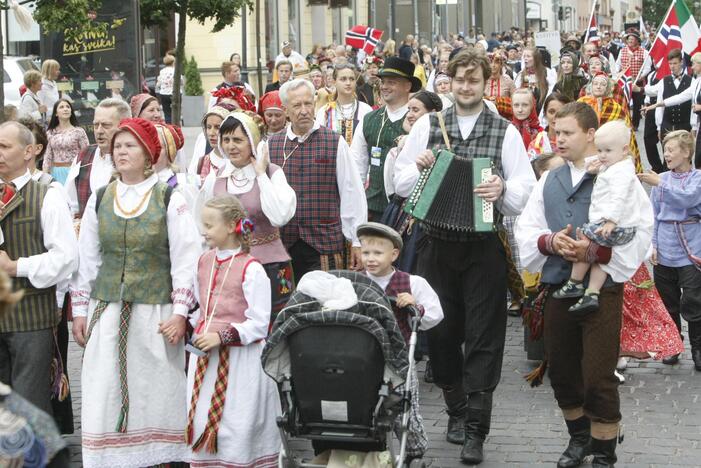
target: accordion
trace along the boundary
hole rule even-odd
[[[458,156],[448,150],[442,150],[436,153],[436,160],[432,166],[423,170],[415,187],[405,205],[405,211],[428,227],[457,233],[490,232],[494,230],[494,210],[493,203],[485,201],[473,193],[474,187],[487,180],[492,174],[491,158],[469,158]]]

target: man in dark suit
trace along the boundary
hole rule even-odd
[[[266,86],[265,93],[273,91],[278,91],[282,85],[290,79],[292,75],[293,66],[291,62],[286,60],[280,60],[275,67],[278,77],[278,81],[271,83]]]

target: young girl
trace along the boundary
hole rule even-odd
[[[527,148],[527,153],[532,163],[539,155],[549,153],[557,153],[555,129],[555,116],[560,109],[572,100],[558,92],[554,91],[547,98],[544,105],[544,115],[547,125],[544,130],[538,133],[531,141]]]
[[[701,183],[701,171],[694,169],[692,163],[694,152],[694,139],[689,131],[680,130],[669,133],[664,140],[664,157],[669,171],[659,175],[651,171],[639,175],[640,179],[653,187],[651,195],[655,220],[652,242],[654,251],[651,260],[654,266],[654,277],[657,288],[681,335],[681,317],[687,320],[693,360],[696,370],[701,371],[701,276]],[[674,365],[678,360],[678,354],[663,362]]]
[[[43,161],[42,170],[64,185],[73,160],[90,144],[85,130],[79,126],[72,104],[67,99],[59,99],[54,105],[51,119],[47,130],[48,143]]]
[[[193,468],[219,466],[276,467],[280,442],[276,421],[280,405],[275,383],[263,372],[260,359],[270,319],[271,301],[270,282],[262,265],[249,254],[249,239],[254,226],[246,217],[241,203],[231,194],[209,199],[202,212],[203,235],[211,249],[199,258],[195,282],[195,290],[201,309],[193,319],[195,328],[192,344],[199,349],[191,354],[188,375],[188,395],[189,407],[186,437],[191,449],[190,463]]]
[[[534,95],[529,89],[521,88],[515,91],[512,96],[512,111],[513,115],[512,122],[521,135],[525,147],[527,150],[531,142],[543,130],[539,120],[536,108],[536,100]]]
[[[608,247],[622,246],[631,241],[635,235],[637,228],[645,222],[647,199],[647,195],[637,180],[633,160],[629,155],[630,130],[623,120],[614,120],[603,125],[595,132],[595,143],[599,152],[597,161],[591,161],[588,172],[598,173],[591,197],[591,203],[589,209],[589,222],[582,227],[583,234],[598,245]],[[607,273],[596,263],[578,262],[573,264],[570,280],[560,289],[552,294],[555,299],[574,298],[582,298],[568,310],[583,314],[598,310],[598,295],[607,278]],[[589,272],[589,281],[586,292],[582,282]]]

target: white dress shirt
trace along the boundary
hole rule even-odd
[[[285,225],[295,216],[297,200],[295,192],[288,184],[283,170],[277,170],[270,176],[266,173],[258,176],[252,163],[238,170],[227,160],[224,167],[218,174],[210,172],[204,181],[202,187],[197,196],[196,213],[200,214],[205,203],[214,196],[214,187],[217,179],[226,179],[227,192],[234,195],[247,194],[254,186],[254,181],[258,182],[260,193],[261,209],[272,225],[276,227],[281,227]],[[239,186],[234,184],[231,179],[232,174],[236,174],[237,178],[246,179],[246,184]]]
[[[95,193],[99,188],[108,184],[114,172],[111,156],[107,154],[102,155],[99,146],[96,150],[90,170],[90,188],[92,193]],[[76,157],[72,164],[66,179],[65,187],[69,202],[71,212],[76,216],[79,212],[79,205],[76,184],[76,179],[80,171],[81,165]]]
[[[551,171],[546,171],[539,180],[533,190],[528,201],[517,222],[515,230],[515,237],[518,244],[521,263],[524,268],[533,273],[541,272],[548,257],[541,253],[538,247],[538,239],[543,235],[552,234],[546,222],[544,203],[543,189]],[[642,184],[637,184],[634,200],[639,204],[640,216],[635,236],[631,242],[621,246],[617,246],[612,249],[612,255],[608,264],[600,265],[605,272],[610,275],[614,282],[623,283],[632,277],[645,259],[652,238],[653,216],[652,206]],[[573,187],[579,183],[586,173],[585,168],[580,169],[568,162]]]
[[[664,87],[663,80],[661,80],[656,84],[657,94],[657,102],[664,102],[666,107],[671,106],[676,104],[669,104],[668,102],[671,97],[665,100],[663,97],[664,93]],[[663,107],[657,107],[655,110],[655,121],[658,132],[660,130],[663,119],[664,109]],[[689,91],[686,95],[690,97],[682,99],[681,103],[685,102],[695,96],[693,93],[696,84],[692,81],[691,85],[685,91]],[[678,77],[674,77],[673,81],[675,89],[678,89],[682,79],[685,75],[682,72]],[[684,91],[676,96],[678,96],[686,93]]]
[[[27,278],[35,288],[47,288],[58,284],[60,292],[57,288],[57,304],[62,305],[66,287],[60,288],[60,283],[70,277],[78,269],[79,254],[77,241],[73,227],[72,218],[67,206],[65,196],[56,184],[51,184],[43,200],[40,215],[44,246],[48,252],[26,257],[17,258],[17,270],[16,277]],[[25,174],[11,181],[19,192],[31,179],[31,173],[27,170]],[[4,238],[0,231],[0,243],[4,243]]]
[[[411,294],[414,298],[416,304],[422,306],[424,310],[424,314],[421,321],[420,330],[427,330],[433,328],[445,317],[437,294],[425,279],[419,276],[410,275],[410,282]],[[394,269],[390,274],[383,276],[375,276],[366,272],[366,275],[384,290],[385,290],[395,272]]]
[[[190,302],[193,292],[192,267],[196,265],[201,251],[198,231],[185,199],[181,193],[176,190],[172,194],[167,210],[167,224],[173,295],[173,314],[187,316],[188,310],[186,303]],[[92,192],[82,219],[79,237],[80,249],[80,266],[71,286],[71,293],[73,300],[73,316],[87,317],[90,294],[102,262],[96,208],[96,193]],[[112,209],[117,216],[124,219],[132,219],[144,213],[150,204],[152,194],[139,210],[131,215],[125,215],[116,207],[117,199],[124,210],[129,211],[135,208],[158,181],[158,176],[154,174],[141,183],[128,185],[118,180],[115,200],[113,207],[103,206],[99,209]]]
[[[351,155],[350,149],[344,138],[339,138],[336,162],[336,173],[338,190],[340,198],[340,212],[343,236],[352,242],[353,247],[359,247],[360,243],[356,233],[358,226],[366,222],[368,210],[364,187],[355,162]],[[286,137],[292,141],[297,140],[301,143],[320,127],[316,122],[311,132],[304,138],[295,134],[292,130],[291,124],[287,124]],[[356,130],[356,135],[359,134],[360,123]]]
[[[513,125],[509,125],[505,133],[501,151],[501,158],[504,182],[507,187],[502,200],[496,204],[503,214],[509,216],[517,216],[525,205],[536,180],[520,134]],[[416,121],[396,161],[394,182],[396,192],[399,196],[408,197],[411,193],[421,173],[416,165],[417,156],[428,146],[430,127],[430,115],[426,114]],[[466,139],[470,134],[480,114],[466,116],[457,116],[462,138]]]
[[[176,188],[184,197],[192,213],[194,213],[195,204],[199,191],[199,185],[200,181],[199,178],[185,173],[175,173],[172,169],[167,167],[158,172],[157,175],[160,182],[167,183],[173,176],[177,176],[177,184]]]
[[[267,337],[270,323],[271,305],[271,283],[262,265],[255,260],[249,264],[245,271],[242,287],[247,306],[244,312],[246,320],[240,323],[230,323],[239,333],[241,342],[244,346]],[[225,259],[240,252],[240,248],[232,250],[217,250],[217,258],[221,260]],[[195,262],[194,281],[195,298],[199,302],[200,287],[196,269],[199,262]],[[199,319],[202,307],[192,315],[191,324],[196,324]]]
[[[353,159],[359,171],[360,177],[363,182],[367,179],[369,169],[370,149],[377,142],[366,142],[363,130],[363,119],[358,124],[354,132],[350,150]],[[388,120],[393,123],[403,118],[406,114],[408,110],[408,106],[406,104],[392,111],[388,108],[384,107]]]
[[[693,129],[697,130],[698,125],[696,112],[695,114],[693,107],[696,103],[696,99],[701,91],[701,77],[693,77],[690,87],[678,94],[667,98],[663,101],[666,107],[682,104],[691,99],[692,110],[691,112],[690,123]],[[659,107],[656,112],[659,110]]]

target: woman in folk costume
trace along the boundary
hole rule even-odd
[[[515,89],[514,81],[509,76],[504,73],[504,59],[499,53],[494,53],[490,63],[491,71],[491,75],[486,82],[485,91],[485,97],[489,100],[494,102],[501,116],[510,121],[513,115],[511,105],[511,97]]]
[[[608,76],[611,83],[611,90],[610,95],[622,108],[625,113],[629,116],[629,104],[626,98],[623,90],[618,84],[616,80],[610,78],[610,69],[608,61],[599,56],[593,56],[589,58],[589,80],[585,86],[581,88],[579,95],[581,97],[592,94],[593,79],[602,72]]]
[[[259,125],[248,115],[242,112],[233,112],[225,119],[220,128],[219,144],[221,153],[228,157],[227,163],[217,177],[207,177],[198,198],[198,213],[207,200],[220,195],[231,194],[238,198],[256,227],[250,239],[251,253],[263,266],[270,280],[272,297],[272,312],[271,316],[273,321],[288,299],[294,288],[291,260],[280,238],[279,228],[287,224],[296,212],[296,194],[288,184],[284,172],[276,165],[270,163],[267,150],[267,143],[261,143],[261,133]]]
[[[632,128],[630,118],[621,106],[611,97],[614,84],[604,72],[600,72],[592,79],[591,86],[587,85],[587,95],[578,99],[578,101],[587,104],[595,110],[599,119],[599,125],[614,120],[624,120],[629,128]],[[635,136],[635,132],[631,131],[630,144],[629,144],[631,155],[633,155],[637,174],[643,171],[639,150]]]
[[[544,65],[542,56],[538,49],[534,47],[527,47],[523,52],[522,57],[524,65],[524,69],[515,77],[514,83],[516,88],[530,88],[534,95],[536,100],[536,114],[539,114],[546,98],[552,90],[557,80],[556,73]]]
[[[527,153],[532,163],[539,155],[547,153],[557,153],[555,129],[555,117],[558,111],[566,104],[573,101],[571,99],[557,92],[554,92],[549,95],[544,104],[543,112],[547,125],[545,129],[532,138],[527,148]]]
[[[197,263],[196,290],[200,306],[192,342],[201,352],[191,353],[188,375],[188,402],[187,441],[191,448],[189,461],[192,468],[217,467],[277,467],[280,438],[275,421],[281,409],[275,382],[264,374],[260,361],[270,320],[270,283],[263,267],[249,252],[249,244],[257,227],[245,215],[244,208],[236,197],[227,194],[207,201],[201,216],[205,237],[211,249],[202,255]]]
[[[157,130],[151,122],[137,118],[122,120],[110,144],[118,178],[91,195],[83,217],[80,235],[80,267],[71,289],[73,312],[73,332],[76,342],[85,348],[82,372],[82,393],[90,397],[82,399],[82,429],[83,463],[85,467],[142,467],[185,460],[187,453],[185,437],[186,417],[186,380],[183,371],[185,356],[183,339],[188,311],[195,305],[192,271],[200,252],[199,235],[184,196],[159,180],[152,168],[159,159],[161,149]]]
[[[558,92],[573,101],[579,98],[581,90],[586,85],[588,80],[580,67],[580,56],[572,51],[566,50],[561,54],[557,81],[552,92]]]
[[[177,167],[174,163],[178,151],[182,149],[184,145],[184,137],[181,129],[177,126],[166,124],[155,124],[161,146],[161,151],[160,156],[153,168],[158,176],[160,182],[164,183],[173,188],[177,188],[185,198],[191,210],[192,210],[199,191],[200,178],[184,173],[176,173]]]
[[[218,143],[218,136],[219,128],[224,119],[235,107],[229,104],[219,104],[214,106],[205,113],[202,120],[202,127],[203,131],[195,144],[195,151],[188,167],[188,173],[199,177],[201,182],[211,171],[215,171],[222,169],[227,159],[219,153]]]
[[[267,141],[268,137],[273,134],[283,130],[287,124],[287,117],[283,108],[279,95],[279,91],[275,90],[264,94],[259,101],[259,113],[264,119],[266,129],[265,133],[262,137],[262,141]],[[215,139],[215,141],[218,137],[218,130]]]
[[[342,136],[350,146],[357,123],[363,119],[365,115],[372,111],[371,107],[357,98],[356,89],[358,76],[354,64],[344,63],[334,66],[333,76],[336,84],[335,92],[329,103],[322,106],[316,114],[316,122],[321,126],[325,126],[342,135]]]

